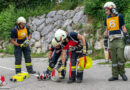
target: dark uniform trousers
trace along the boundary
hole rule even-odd
[[[14,54],[15,56],[15,67],[16,73],[21,73],[22,64],[21,66],[22,58],[22,52],[23,52],[25,60],[26,67],[28,72],[31,72],[33,68],[32,69],[31,56],[30,55],[31,51],[29,46],[27,47],[21,47],[15,46]]]

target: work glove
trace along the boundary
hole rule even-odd
[[[25,40],[20,46],[21,47],[25,47],[29,46],[30,41],[29,40]]]
[[[57,70],[60,72],[63,70],[64,70],[65,66],[64,65],[60,65],[62,66]]]
[[[130,37],[128,33],[126,32],[124,32],[124,35],[126,39],[126,44],[130,44]]]
[[[104,45],[107,49],[108,45],[108,37],[105,36],[104,39]]]
[[[86,54],[86,46],[83,46],[83,54]]]

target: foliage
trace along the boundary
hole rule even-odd
[[[103,9],[103,5],[108,1],[111,1],[109,0],[85,0],[85,13],[92,16],[97,18],[99,20],[104,20],[105,16],[105,13]],[[122,13],[126,10],[128,6],[129,0],[119,0],[121,1],[117,0],[111,0],[116,4],[117,8],[117,11],[121,13]]]
[[[83,0],[62,0],[64,1],[59,4],[56,4],[54,8],[56,10],[62,9],[63,10],[70,10],[76,8],[76,6],[81,4],[82,5],[83,4]]]
[[[7,39],[7,37],[9,37],[11,29],[15,24],[14,22],[16,22],[15,19],[17,17],[13,16],[15,15],[14,8],[16,8],[12,5],[9,5],[9,9],[8,7],[7,9],[2,11],[0,15],[0,26],[1,24],[0,30],[1,36],[0,34],[0,39],[5,38],[3,39]]]
[[[99,59],[103,59],[104,57],[104,49],[100,49],[102,50],[93,50],[93,53],[89,56],[91,56],[93,60]]]
[[[130,5],[129,3],[128,9],[125,14],[125,24],[128,31],[130,34]]]

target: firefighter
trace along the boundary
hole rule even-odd
[[[52,38],[51,47],[49,51],[48,57],[49,61],[49,63],[48,67],[46,71],[46,75],[49,75],[49,77],[53,69],[57,63],[58,60],[61,55],[62,48],[61,47],[60,43],[56,42],[54,38],[53,40]],[[66,61],[65,63],[65,67],[62,71],[61,69],[62,78],[61,76],[60,79],[64,79],[65,78],[66,70]],[[61,59],[58,64],[57,68],[60,68],[62,64]],[[67,62],[67,57],[66,60]]]
[[[107,15],[106,19],[105,20],[105,25],[107,28],[105,32],[104,42],[104,46],[107,47],[108,47],[108,39],[109,41],[109,48],[111,56],[112,64],[112,77],[107,80],[109,81],[113,81],[118,80],[118,76],[120,75],[124,81],[127,81],[128,79],[126,75],[125,74],[125,66],[124,51],[125,43],[123,39],[125,36],[126,40],[126,43],[129,43],[130,41],[130,37],[125,26],[124,21],[123,15],[118,13],[116,9],[116,5],[112,2],[106,2],[104,6],[104,9]]]
[[[24,17],[19,17],[17,20],[17,26],[14,27],[11,32],[11,43],[14,44],[14,50],[15,62],[15,66],[16,74],[19,73],[21,73],[21,69],[22,67],[21,63],[22,57],[22,52],[23,52],[25,60],[26,67],[29,74],[33,74],[37,72],[33,71],[33,67],[32,66],[30,53],[31,53],[29,45],[29,40],[31,39],[31,35],[29,29],[26,25],[26,21]]]
[[[62,49],[63,49],[61,54],[62,64],[61,69],[65,68],[64,67],[66,53],[65,53],[67,49],[69,49],[70,65],[70,70],[68,83],[72,83],[76,81],[77,83],[81,83],[83,78],[83,68],[77,68],[77,74],[76,71],[77,58],[82,57],[84,55],[86,55],[87,47],[86,47],[87,45],[85,41],[85,38],[81,35],[75,32],[72,32],[68,33],[60,29],[58,29],[55,34],[55,39],[57,42],[61,42]],[[81,51],[82,49],[82,53],[77,53],[75,52],[80,50]],[[77,81],[76,79],[77,77]]]

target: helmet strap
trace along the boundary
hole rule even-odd
[[[19,26],[22,24],[20,23],[18,23],[18,29],[24,29],[25,25],[24,27]]]
[[[111,15],[112,13],[117,15],[118,13],[116,9],[115,8],[111,8],[113,9],[110,9]]]

